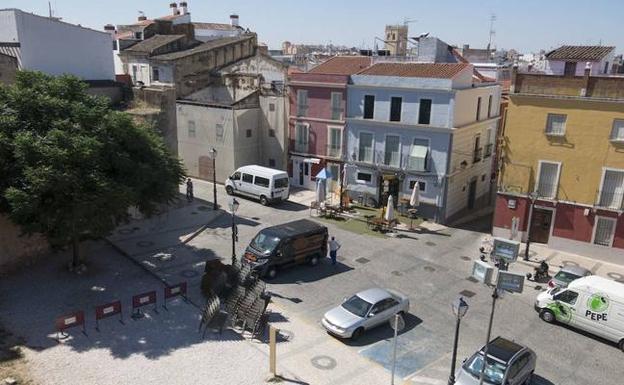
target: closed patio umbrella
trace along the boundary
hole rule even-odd
[[[389,222],[393,220],[394,218],[394,206],[393,197],[391,194],[388,198],[388,202],[385,214],[385,218],[384,219]]]
[[[415,207],[419,205],[419,198],[420,200],[419,193],[419,185],[417,181],[414,185],[412,193],[410,199],[410,206]]]
[[[316,190],[316,199],[318,203],[324,202],[326,198],[325,192],[325,180],[323,179],[317,179]]]

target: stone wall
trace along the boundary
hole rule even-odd
[[[15,57],[6,55],[0,54],[0,85],[3,84],[7,85],[12,84],[15,80],[18,68],[17,60]]]
[[[0,215],[0,276],[20,267],[26,266],[34,262],[39,258],[49,252],[49,246],[44,237],[39,235],[29,236],[21,236],[20,228],[15,225],[4,215]]]

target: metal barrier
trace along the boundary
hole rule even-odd
[[[175,297],[180,296],[187,302],[187,283],[183,282],[178,284],[169,286],[164,288],[164,293],[163,308],[167,309],[166,304],[167,300]]]
[[[154,312],[158,313],[157,309],[156,300],[156,291],[152,291],[136,295],[132,297],[132,305],[133,313],[131,317],[136,320],[144,317],[144,314],[141,309],[142,307],[147,305],[154,304]]]
[[[119,322],[124,325],[123,319],[121,301],[117,300],[100,306],[96,306],[95,311],[96,326],[95,329],[99,332],[99,320],[110,317],[119,314],[120,317]]]
[[[56,319],[55,325],[57,333],[57,343],[62,339],[68,338],[70,336],[64,331],[70,328],[78,326],[82,326],[82,332],[86,337],[85,320],[84,311],[77,311],[60,317]]]

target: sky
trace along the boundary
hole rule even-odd
[[[403,23],[407,19],[416,20],[409,24],[410,37],[427,32],[451,44],[461,45],[466,44],[476,48],[484,48],[488,43],[491,14],[495,15],[493,44],[498,48],[515,49],[524,53],[546,50],[565,44],[574,45],[615,45],[618,52],[624,51],[624,35],[623,30],[624,0],[436,0],[432,1],[412,0],[375,1],[371,0],[309,0],[305,1],[279,0],[227,0],[223,1],[187,0],[193,21],[228,23],[231,12],[240,15],[240,24],[258,33],[258,41],[267,43],[271,49],[279,49],[283,41],[287,40],[293,43],[346,45],[361,48],[373,48],[376,37],[383,37],[385,24]],[[174,0],[51,0],[53,14],[65,21],[101,30],[105,24],[129,24],[135,21],[139,11],[143,11],[149,19],[169,14],[169,3]],[[48,15],[48,0],[0,0],[0,8],[16,8],[42,15]]]

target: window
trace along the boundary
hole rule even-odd
[[[492,134],[492,130],[491,128],[486,130],[486,136],[485,145],[484,158],[490,157],[492,155],[493,145]]]
[[[558,188],[558,183],[560,167],[559,163],[548,162],[544,161],[540,161],[538,169],[538,181],[536,191],[539,197],[548,198],[554,198],[557,196]]]
[[[253,181],[253,176],[249,174],[242,174],[242,181],[246,183],[252,183]]]
[[[623,141],[624,143],[624,119],[615,119],[613,122],[610,141]]]
[[[251,129],[247,129],[246,132],[246,137],[248,138],[252,137],[252,131]]]
[[[546,135],[561,136],[565,135],[565,132],[567,116],[563,114],[548,114],[547,117],[546,129],[545,130]]]
[[[196,136],[196,126],[194,121],[188,121],[188,137],[191,138],[195,138]]]
[[[159,81],[159,68],[157,67],[152,67],[152,81]]]
[[[269,186],[270,180],[267,178],[256,176],[254,182],[254,184],[262,187],[268,188]]]
[[[271,158],[269,158],[268,163],[269,163],[269,167],[273,168],[276,166],[276,162],[275,159]]]
[[[308,91],[306,90],[298,90],[297,93],[297,116],[305,116],[307,115],[308,107]]]
[[[396,167],[400,167],[400,137],[393,135],[387,135],[385,141],[384,164],[389,166]]]
[[[614,218],[602,217],[596,216],[595,226],[594,233],[594,239],[593,244],[611,247],[613,243],[614,234],[616,225],[616,219]]]
[[[356,180],[359,182],[361,182],[370,183],[372,179],[372,174],[363,172],[358,172],[356,176]]]
[[[373,161],[373,134],[369,133],[360,133],[359,138],[359,142],[358,161],[372,163]]]
[[[426,125],[430,124],[431,111],[432,101],[431,99],[421,99],[419,105],[419,111],[418,124],[422,124]]]
[[[329,127],[328,148],[327,155],[331,157],[337,158],[341,157],[341,152],[342,145],[341,141],[342,137],[342,129],[335,127]]]
[[[295,151],[303,153],[307,153],[308,151],[309,127],[305,124],[296,124],[295,129]]]
[[[604,74],[606,74],[608,73],[609,66],[609,62],[607,62],[609,61],[605,62],[604,71],[603,70]]]
[[[478,121],[480,120],[481,100],[483,98],[479,97],[477,99],[476,116],[476,120]]]
[[[235,172],[231,177],[232,180],[240,180],[241,178],[241,173],[239,172]]]
[[[137,65],[132,65],[132,77],[134,82],[136,83],[137,81],[137,75],[138,69]]]
[[[488,118],[491,117],[492,108],[492,104],[493,98],[491,94],[488,99],[488,105],[487,116]]]
[[[366,119],[372,119],[374,118],[374,114],[375,96],[373,95],[365,95],[364,100],[364,105],[363,118]]]
[[[402,99],[401,97],[391,97],[390,116],[390,121],[399,122],[401,121],[401,117]]]
[[[564,75],[567,76],[575,76],[576,72],[577,63],[575,62],[565,62],[564,71]]]
[[[216,130],[215,128],[217,142],[218,141],[221,142],[223,141],[224,129],[224,125],[222,124],[216,124]]]
[[[334,120],[341,120],[342,118],[342,93],[338,92],[332,92],[331,95],[331,119]]]
[[[142,33],[140,32],[136,32],[134,33],[135,39],[140,40],[142,39]]]
[[[273,129],[269,129],[268,132],[269,137],[275,137],[275,130]]]
[[[482,149],[480,146],[480,137],[478,134],[475,138],[474,142],[473,159],[473,163],[476,163],[482,160]]]
[[[409,156],[408,161],[408,169],[418,171],[427,171],[428,167],[429,140],[425,139],[415,138],[412,145]]]
[[[422,181],[415,180],[411,180],[409,183],[409,190],[411,191],[413,190],[416,183],[418,183],[420,193],[426,191],[426,182]]]
[[[275,107],[275,103],[269,103],[269,110],[270,112],[274,112],[276,108]]]
[[[117,40],[113,40],[113,50],[116,51],[118,50],[118,44]]]
[[[563,292],[562,292],[557,295],[553,298],[557,301],[563,302],[570,305],[574,305],[576,302],[578,297],[578,293],[571,290],[567,290]]]
[[[621,209],[623,205],[622,205],[624,193],[624,170],[617,170],[605,169],[604,172],[602,184],[600,191],[599,206],[615,209]]]

